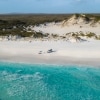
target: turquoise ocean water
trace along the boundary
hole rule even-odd
[[[56,65],[34,64],[35,65],[29,64],[24,64],[12,63],[8,63],[0,62],[0,100],[100,100],[100,68],[84,66],[70,65],[66,65],[62,66],[60,65]]]

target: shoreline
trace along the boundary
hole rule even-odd
[[[55,57],[54,56],[52,57],[47,58],[49,59],[46,58],[34,56],[35,57],[31,57],[27,55],[23,55],[25,56],[10,56],[6,57],[8,56],[4,57],[5,56],[1,57],[0,56],[0,61],[3,62],[19,63],[30,64],[40,64],[55,65],[78,65],[87,66],[91,66],[100,67],[100,58],[78,58],[64,57],[59,56]]]

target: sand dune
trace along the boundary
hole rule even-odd
[[[53,22],[49,23],[41,24],[38,26],[31,27],[32,30],[39,32],[39,31],[45,33],[53,34],[57,34],[61,35],[71,32],[80,32],[78,31],[87,32],[92,32],[96,34],[99,34],[100,36],[100,22],[97,22],[95,23],[94,19],[90,19],[90,21],[88,21],[83,17],[82,16],[78,18],[74,17],[76,16],[74,14],[72,17],[67,20],[62,21],[57,23]]]

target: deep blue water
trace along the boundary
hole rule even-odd
[[[57,65],[43,65],[45,64],[39,65],[25,64],[11,63],[7,63],[1,62],[0,65],[0,100],[100,100],[100,68],[84,66],[70,65],[63,65],[65,66]]]

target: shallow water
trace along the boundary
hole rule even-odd
[[[35,65],[29,64],[25,64],[11,63],[7,63],[1,62],[0,65],[0,100],[100,100],[100,68],[84,66],[70,65],[63,66],[59,65],[55,65],[33,64]]]

